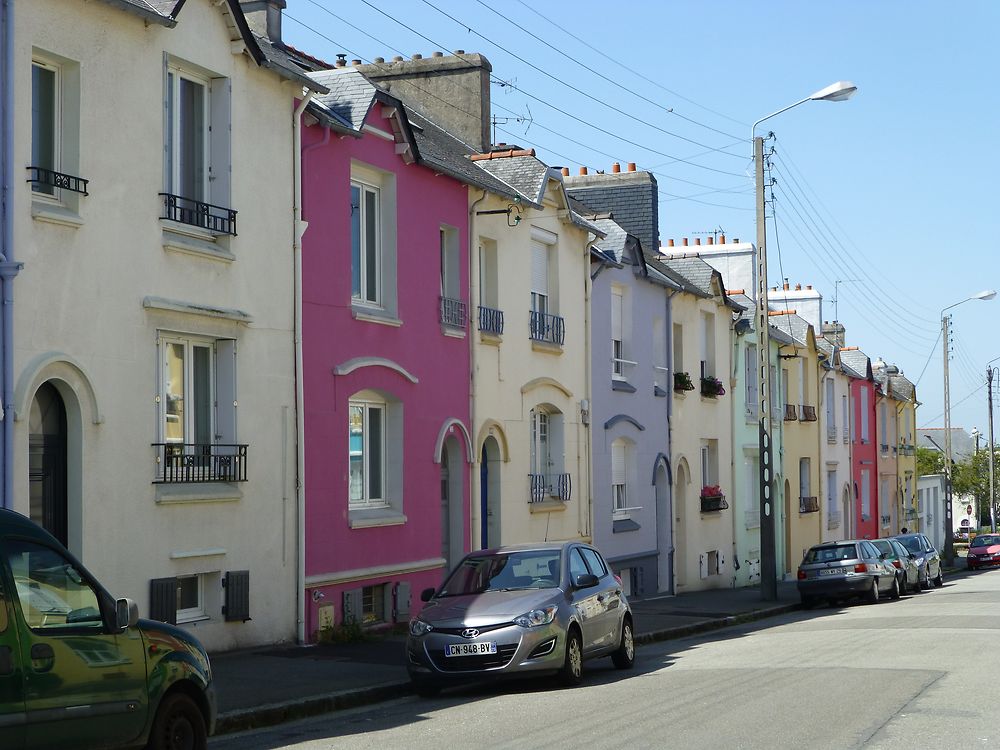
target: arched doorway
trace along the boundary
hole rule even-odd
[[[686,520],[686,486],[688,479],[686,462],[681,461],[677,467],[673,505],[673,510],[675,514],[675,532],[674,536],[675,544],[673,559],[674,574],[678,582],[683,586],[692,583],[688,579],[688,568],[686,558],[686,543],[688,531],[685,526]]]
[[[784,505],[785,557],[784,573],[791,573],[793,564],[792,541],[792,518],[798,516],[793,516],[792,498],[789,481],[786,479],[784,483]]]
[[[501,521],[500,448],[495,437],[491,435],[484,440],[481,453],[480,472],[480,548],[492,548],[501,545]]]
[[[32,520],[41,525],[63,544],[68,546],[67,449],[67,424],[66,409],[62,398],[57,389],[47,381],[39,387],[32,401],[29,414],[29,514]]]
[[[673,559],[674,555],[673,540],[673,511],[671,506],[670,487],[665,464],[661,461],[656,469],[654,487],[656,513],[657,545],[658,558],[656,590],[661,593],[673,593],[674,589],[673,574]]]
[[[448,437],[444,443],[440,462],[441,482],[441,517],[442,539],[442,557],[446,560],[449,571],[458,561],[464,552],[462,485],[463,469],[461,448],[456,437]]]

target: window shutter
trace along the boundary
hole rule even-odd
[[[225,621],[231,621],[245,622],[251,619],[249,612],[249,601],[250,587],[248,570],[228,571],[223,580],[223,585],[225,589],[225,604],[223,610]]]
[[[623,296],[621,290],[612,290],[612,305],[611,314],[612,330],[611,339],[619,341],[623,341],[622,329],[623,307]]]
[[[405,581],[402,581],[396,584],[396,621],[406,621],[410,616],[411,584]]]
[[[544,295],[548,295],[548,247],[539,243],[532,243],[531,266],[531,276],[532,292]]]
[[[237,444],[237,396],[236,387],[237,383],[236,372],[237,342],[229,338],[216,341],[216,392],[215,396],[216,418],[216,439],[218,443],[228,445]]]
[[[209,109],[210,124],[209,145],[209,187],[210,203],[224,207],[231,208],[231,78],[215,78],[210,80]]]
[[[626,484],[626,447],[623,441],[619,440],[612,443],[611,482],[614,485],[622,485]]]
[[[150,582],[150,619],[176,625],[177,620],[177,587],[178,583],[176,576],[167,578],[153,579]]]
[[[360,624],[362,620],[362,604],[363,590],[360,588],[343,591],[342,610],[342,623],[355,623]]]
[[[826,380],[826,401],[827,423],[828,429],[835,426],[835,382],[831,379]]]
[[[745,347],[745,382],[746,386],[745,411],[746,417],[751,418],[758,414],[759,410],[758,400],[757,365],[757,351],[756,347],[750,346]]]

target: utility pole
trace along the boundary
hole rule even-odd
[[[949,366],[950,344],[950,332],[949,328],[950,316],[942,314],[943,377],[944,391],[944,418],[945,448],[944,465],[945,471],[945,547],[944,554],[947,564],[952,566],[954,558],[954,538],[952,512],[952,446],[950,402]]]
[[[996,502],[994,476],[994,442],[993,419],[993,405],[992,386],[994,370],[988,366],[986,371],[988,382],[988,432],[989,454],[989,499],[991,526],[991,531],[996,534]]]

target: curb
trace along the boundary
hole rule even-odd
[[[407,680],[386,683],[356,690],[346,690],[307,698],[231,711],[218,715],[214,736],[274,726],[296,720],[356,707],[378,703],[413,694],[411,683]],[[788,613],[800,609],[800,604],[787,604],[736,615],[728,616],[663,630],[635,634],[635,642],[640,645],[686,637]]]

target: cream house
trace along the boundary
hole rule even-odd
[[[280,1],[254,3],[248,20],[237,0],[171,2],[34,0],[18,4],[15,33],[15,154],[24,163],[14,195],[15,260],[24,265],[14,282],[13,372],[13,508],[45,523],[116,595],[134,597],[142,614],[193,629],[210,650],[228,649],[292,639],[296,632],[295,415],[293,337],[293,111],[311,82],[289,64],[280,44]]]

